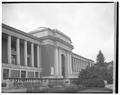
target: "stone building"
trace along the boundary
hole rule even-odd
[[[54,29],[47,28],[45,27],[41,27],[29,33],[25,33],[25,32],[19,30],[4,24],[2,24],[2,81],[7,78],[76,78],[78,77],[78,73],[82,70],[80,69],[84,69],[88,66],[90,66],[94,64],[95,63],[91,60],[78,55],[72,52],[73,47],[71,39],[67,36],[58,30]]]

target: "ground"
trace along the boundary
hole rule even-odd
[[[74,86],[75,87],[68,87],[64,86],[66,87],[58,86],[54,86],[56,87],[52,87],[48,88],[50,87],[37,89],[32,90],[28,90],[27,92],[38,93],[112,93],[112,90],[107,88],[82,88]]]

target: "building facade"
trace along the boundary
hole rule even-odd
[[[40,49],[40,43],[37,38],[34,37],[30,35],[16,29],[15,29],[3,24],[2,27],[2,75],[2,79],[9,78],[27,78],[40,77],[41,67],[40,68],[41,63],[40,56],[41,56]]]
[[[88,66],[90,66],[94,64],[95,63],[91,60],[78,55],[72,52],[73,47],[71,39],[67,36],[58,30],[54,29],[47,28],[45,27],[41,27],[29,33],[25,33],[25,32],[19,30],[4,24],[2,24],[2,79],[4,82],[4,79],[9,78],[76,78],[78,77],[78,73],[82,70],[80,69],[84,69]]]
[[[74,53],[72,53],[72,76],[73,74],[74,78],[78,78],[79,73],[81,70],[87,68],[85,67],[90,67],[94,65],[94,61],[91,60],[81,56]]]

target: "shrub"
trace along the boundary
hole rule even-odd
[[[79,85],[79,83],[78,79],[74,79],[70,81],[72,82],[70,83],[77,85]]]
[[[49,84],[48,85],[50,88],[58,86],[62,86],[65,85],[64,80],[53,80],[49,81]]]
[[[6,83],[2,83],[2,87],[6,87],[8,85]]]
[[[111,73],[107,72],[106,72],[103,77],[104,77],[104,80],[106,80],[108,84],[112,84],[113,82],[113,77]]]
[[[81,85],[83,85],[85,87],[105,87],[105,84],[103,80],[99,79],[85,79],[87,80],[83,80],[81,83]]]

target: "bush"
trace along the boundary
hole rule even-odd
[[[111,73],[107,72],[106,72],[103,77],[104,77],[104,80],[106,80],[108,84],[112,84],[113,82],[113,77]]]
[[[78,79],[74,79],[70,81],[72,82],[71,83],[75,85],[79,85],[79,83]]]
[[[8,85],[6,83],[2,83],[2,87],[6,87]]]
[[[112,77],[108,79],[107,82],[109,84],[113,84],[113,78]]]
[[[64,80],[52,80],[50,81],[49,82],[48,87],[52,88],[53,87],[60,86],[64,86],[65,85]]]
[[[81,85],[83,85],[85,87],[105,87],[105,84],[103,80],[99,79],[85,79],[87,80],[83,80],[81,83]]]

